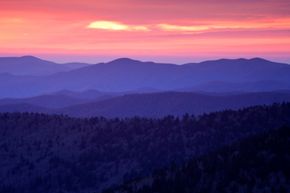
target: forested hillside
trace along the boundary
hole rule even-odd
[[[93,117],[102,116],[108,118],[127,118],[136,116],[150,118],[161,118],[165,116],[170,115],[181,117],[186,113],[190,114],[199,115],[206,113],[225,110],[236,110],[242,108],[259,105],[269,105],[275,103],[290,102],[290,90],[281,91],[245,93],[205,93],[183,92],[173,92],[175,91],[135,94],[120,94],[116,93],[110,94],[93,91],[88,91],[80,93],[65,91],[58,94],[53,94],[37,96],[29,98],[13,99],[0,99],[0,112],[28,112],[54,114],[62,114],[74,117]],[[85,95],[89,98],[84,98]]]
[[[156,169],[166,167],[173,163],[179,165],[197,156],[205,155],[222,147],[236,142],[244,138],[283,126],[290,126],[290,102],[268,106],[258,106],[235,111],[228,111],[206,114],[197,117],[186,115],[181,118],[169,116],[158,119],[135,118],[125,119],[107,119],[100,117],[85,119],[72,118],[64,116],[27,113],[0,113],[0,192],[38,193],[93,192],[100,192],[104,189],[138,177],[147,176]]]
[[[180,166],[173,165],[166,169],[155,170],[149,177],[128,182],[119,187],[106,190],[104,193],[166,193],[205,193],[218,192],[231,193],[235,192],[240,193],[286,193],[290,192],[290,126],[266,132],[220,149],[220,150],[194,159]]]

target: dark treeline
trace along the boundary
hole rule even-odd
[[[0,192],[34,193],[99,192],[107,188],[138,177],[147,176],[155,169],[163,168],[173,163],[180,165],[195,157],[205,155],[218,149],[247,137],[268,131],[283,126],[290,126],[290,102],[268,106],[258,106],[235,111],[226,111],[207,114],[198,117],[186,115],[181,118],[170,116],[158,119],[149,119],[145,118],[111,119],[100,118],[80,119],[63,116],[28,113],[0,113]]]
[[[128,182],[119,187],[106,190],[102,193],[194,193],[234,193],[286,193],[290,192],[290,127],[283,127],[276,130],[268,131],[262,134],[244,139],[238,143],[222,148],[216,152],[193,159],[178,167],[174,165],[166,169],[155,170],[151,176],[137,180]]]

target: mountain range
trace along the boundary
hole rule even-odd
[[[161,117],[168,115],[181,116],[187,113],[196,115],[229,109],[237,109],[257,105],[263,105],[286,102],[290,102],[290,91],[281,91],[249,93],[205,93],[183,92],[167,92],[145,93],[136,94],[102,93],[92,90],[85,92],[73,92],[63,91],[49,95],[44,95],[28,98],[16,99],[8,98],[0,100],[0,112],[34,112],[54,114],[63,114],[75,117],[91,117],[100,116],[112,118],[118,117],[121,118],[138,116],[154,118]]]
[[[47,75],[59,72],[72,70],[73,69],[80,68],[88,65],[89,64],[81,63],[72,63],[60,64],[53,62],[45,60],[32,56],[23,56],[21,57],[0,57],[0,73],[8,73],[16,75],[36,75],[34,76],[43,75]]]
[[[290,65],[268,61],[260,58],[244,59],[225,59],[195,63],[190,63],[181,65],[139,61],[127,58],[121,58],[107,63],[89,64],[59,64],[46,61],[30,56],[15,58],[0,58],[0,89],[1,87],[0,97],[29,97],[65,90],[77,91],[96,90],[104,92],[128,92],[136,90],[142,91],[143,89],[147,90],[172,91],[196,91],[219,92],[252,92],[290,89]]]
[[[106,193],[136,193],[217,192],[289,192],[289,169],[290,83],[290,65],[272,62],[261,58],[243,59],[225,59],[180,65],[139,61],[127,58],[121,58],[110,62],[94,64],[76,63],[59,64],[31,56],[0,58],[0,193],[43,193],[68,192],[81,193],[85,192]]]

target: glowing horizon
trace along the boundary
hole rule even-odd
[[[34,55],[57,60],[83,61],[87,58],[99,57],[99,61],[121,57],[129,57],[146,60],[164,60],[182,63],[191,60],[197,61],[218,58],[261,57],[290,63],[290,2],[285,0],[243,1],[234,2],[222,0],[217,3],[212,0],[197,1],[175,0],[168,1],[160,0],[142,0],[138,1],[128,0],[115,0],[97,1],[91,0],[75,1],[61,0],[57,3],[46,0],[8,0],[0,1],[0,55]]]

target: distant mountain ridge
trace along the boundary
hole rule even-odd
[[[196,115],[229,109],[238,109],[256,105],[266,105],[275,103],[290,102],[290,92],[288,91],[265,92],[255,93],[226,93],[222,94],[218,93],[204,93],[182,92],[161,92],[153,93],[113,95],[107,95],[96,92],[95,98],[83,98],[82,93],[64,91],[59,94],[49,95],[44,95],[35,97],[19,99],[4,99],[0,100],[0,112],[36,112],[54,114],[63,114],[75,117],[94,117],[101,116],[111,118],[117,117],[121,118],[138,116],[155,118],[169,115],[178,116],[182,116],[187,113]],[[86,93],[94,93],[94,91],[83,92]]]
[[[82,99],[78,98],[71,97],[64,95],[58,94],[60,95],[44,95],[27,98],[11,99],[13,98],[1,99],[0,102],[0,106],[3,105],[9,105],[14,104],[12,105],[23,104],[27,104],[44,107],[45,108],[60,108],[78,104],[85,103],[87,100]]]
[[[182,65],[169,64],[165,63],[143,62],[126,58],[121,58],[110,62],[91,65],[71,70],[66,70],[52,74],[43,76],[34,76],[28,75],[24,76],[20,76],[5,74],[0,74],[0,87],[1,88],[0,97],[26,97],[39,95],[45,93],[55,92],[61,90],[72,90],[76,91],[91,90],[99,90],[103,92],[122,92],[136,90],[140,90],[140,88],[148,88],[165,91],[168,90],[184,90],[193,89],[189,91],[229,92],[235,91],[244,92],[250,92],[280,90],[285,90],[290,89],[290,65],[268,61],[260,58],[246,59],[224,59],[213,61],[207,61],[199,63],[190,63]],[[211,86],[215,81],[220,84]]]
[[[67,71],[74,69],[83,67],[88,65],[89,64],[81,63],[74,63],[60,64],[53,62],[45,60],[32,56],[23,56],[19,57],[0,57],[0,73],[8,73],[16,75],[33,75],[37,76],[42,75],[46,75],[53,74],[58,72]]]
[[[132,117],[136,116],[143,117],[161,117],[169,115],[177,116],[181,116],[187,113],[190,114],[198,115],[211,112],[220,111],[228,109],[238,109],[255,105],[267,105],[275,103],[290,102],[290,93],[276,92],[246,93],[221,96],[206,94],[187,92],[162,92],[160,93],[130,94],[111,98],[99,101],[67,107],[59,110],[58,113],[64,114],[77,117],[89,117],[102,116],[111,118],[122,117]]]

